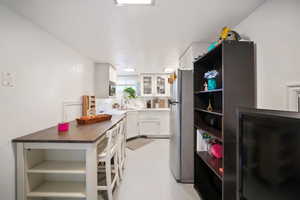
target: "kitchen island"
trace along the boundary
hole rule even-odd
[[[126,114],[114,115],[110,121],[87,125],[79,125],[75,122],[70,122],[70,128],[68,132],[59,133],[56,126],[38,132],[14,139],[13,141],[17,147],[17,160],[16,164],[17,172],[17,200],[47,199],[68,198],[77,198],[91,200],[97,200],[97,145],[105,138],[106,132],[125,118]]]

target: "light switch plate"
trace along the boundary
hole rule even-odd
[[[15,77],[13,73],[7,72],[2,72],[1,75],[1,85],[4,87],[14,87],[15,85]]]

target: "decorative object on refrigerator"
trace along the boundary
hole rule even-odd
[[[173,73],[172,73],[168,79],[168,83],[171,84],[175,83],[174,82],[177,78],[176,72],[175,72]]]

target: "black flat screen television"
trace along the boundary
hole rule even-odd
[[[300,113],[279,111],[263,110],[240,108],[238,112],[238,119],[239,119],[237,135],[238,153],[237,165],[238,173],[238,178],[237,182],[238,186],[237,197],[238,200],[296,200],[300,199]]]

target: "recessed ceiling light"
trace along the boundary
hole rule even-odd
[[[154,0],[115,0],[116,4],[119,5],[152,5],[154,4]]]
[[[164,71],[166,73],[171,73],[175,71],[175,69],[173,68],[165,68]]]
[[[135,72],[135,69],[133,68],[125,68],[124,71],[127,72]]]

